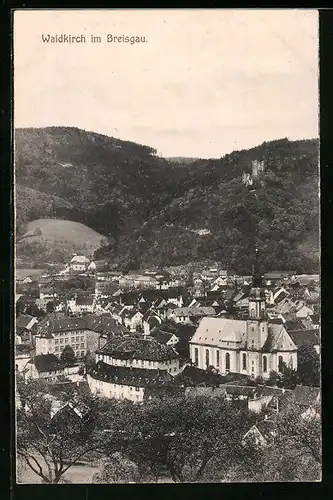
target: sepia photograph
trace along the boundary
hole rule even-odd
[[[317,9],[145,9],[19,10],[13,11],[13,118],[15,239],[13,363],[15,374],[15,462],[17,484],[233,483],[320,482],[322,478],[319,114],[319,17]]]

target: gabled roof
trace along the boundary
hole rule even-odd
[[[264,437],[268,444],[271,444],[273,441],[277,431],[277,427],[275,422],[273,420],[265,419],[263,420],[262,420],[256,424],[256,428],[259,430],[260,434]]]
[[[306,386],[302,386],[298,385],[294,390],[294,396],[296,404],[303,406],[311,406],[319,402],[320,396],[320,389],[315,387]]]
[[[192,307],[186,307],[176,308],[172,313],[178,317],[183,316],[215,316],[216,312],[214,308],[212,307],[200,307],[194,306]]]
[[[298,320],[289,320],[285,321],[285,327],[288,332],[289,333],[296,330],[305,330],[305,328],[303,324]]]
[[[165,370],[146,369],[140,368],[135,368],[120,366],[113,366],[100,361],[90,370],[89,374],[92,378],[110,383],[137,387],[156,386],[170,384],[174,384],[175,382],[174,378]]]
[[[296,351],[297,348],[292,339],[288,333],[283,325],[274,324],[268,323],[268,335],[266,341],[261,349],[265,352],[278,351]]]
[[[60,370],[64,368],[65,366],[63,362],[53,354],[41,354],[33,357],[29,362],[30,364],[34,364],[34,365],[39,373],[42,372],[47,372],[51,371]]]
[[[164,331],[158,328],[155,328],[150,334],[150,336],[154,338],[157,342],[164,344],[167,344],[175,334],[167,332]]]
[[[76,300],[76,305],[79,306],[85,306],[92,305],[94,300],[95,299],[91,296],[78,296]]]
[[[77,255],[73,257],[70,262],[74,264],[86,264],[90,262],[88,258],[84,256],[80,255]]]
[[[26,314],[19,314],[17,318],[16,319],[16,327],[21,328],[27,328],[27,327],[32,320],[36,320],[37,319],[33,316]]]
[[[154,340],[138,338],[117,338],[115,337],[108,341],[102,348],[97,351],[97,353],[111,356],[117,359],[134,359],[154,361],[162,361],[180,358],[178,354],[172,347],[160,343]]]
[[[242,342],[245,338],[247,327],[247,322],[242,320],[238,320],[223,318],[214,318],[206,317],[201,320],[195,333],[190,342],[194,344],[203,344],[217,346],[223,342]]]
[[[272,309],[275,311],[281,313],[288,313],[295,312],[296,310],[296,306],[295,304],[290,298],[286,297],[277,305]]]
[[[320,345],[320,337],[319,330],[317,329],[308,330],[306,329],[302,329],[300,330],[296,330],[289,332],[289,334],[296,346],[300,346],[306,343],[310,343],[314,346],[316,345]]]

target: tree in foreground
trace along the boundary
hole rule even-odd
[[[300,382],[304,385],[319,387],[320,385],[320,357],[314,348],[310,343],[306,342],[298,348],[298,373],[300,378]]]
[[[246,408],[238,408],[221,398],[193,397],[195,398],[168,398],[161,404],[152,403],[138,408],[132,427],[126,427],[130,437],[124,450],[129,459],[148,468],[155,479],[168,476],[173,482],[199,482],[203,480],[216,480],[217,470],[222,480],[227,474],[228,468],[244,454],[241,444],[241,440],[253,418]],[[211,470],[215,477],[211,477]]]
[[[56,414],[52,414],[52,404],[55,400],[49,393],[49,388],[46,383],[39,380],[31,380],[27,382],[17,379],[17,391],[19,395],[19,406],[17,410],[17,454],[25,464],[46,484],[56,484],[65,480],[64,476],[67,471],[81,459],[90,458],[104,446],[104,438],[103,431],[98,424],[98,415],[106,413],[104,408],[105,402],[94,397],[73,395],[67,394],[63,399],[61,394],[58,399],[64,405]]]
[[[92,483],[104,483],[108,484],[113,483],[136,483],[140,482],[142,477],[140,473],[138,465],[118,452],[116,452],[108,458],[103,458],[99,463],[100,468],[99,472],[93,475]]]
[[[75,363],[76,362],[76,358],[75,353],[73,349],[70,345],[66,345],[63,350],[61,354],[60,358],[65,364],[69,366]]]

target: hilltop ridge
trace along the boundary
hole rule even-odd
[[[108,244],[96,252],[97,258],[105,258],[124,267],[175,265],[205,259],[219,261],[226,268],[245,273],[250,270],[255,246],[261,246],[265,269],[295,269],[301,272],[317,272],[319,263],[318,218],[319,211],[318,190],[318,139],[291,141],[284,139],[264,143],[248,150],[236,151],[219,159],[197,159],[193,162],[159,158],[154,148],[70,127],[48,127],[44,129],[16,129],[15,136],[17,197],[17,224],[19,234],[24,234],[27,223],[40,218],[63,219],[84,224],[108,239]],[[246,186],[242,180],[244,173],[251,173],[253,160],[265,162],[265,172],[256,186]]]

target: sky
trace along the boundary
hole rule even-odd
[[[16,11],[14,18],[14,126],[19,127],[71,126],[151,146],[162,156],[219,157],[234,150],[246,149],[267,141],[287,137],[291,140],[318,137],[318,12],[314,10],[226,10],[222,9],[156,10],[35,10]],[[42,34],[84,35],[87,43],[43,43]],[[145,37],[145,43],[107,43],[106,34]],[[102,43],[91,43],[90,34],[101,37]]]

